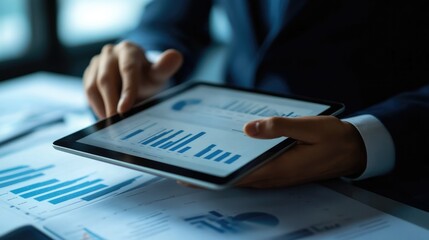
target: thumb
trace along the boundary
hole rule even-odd
[[[313,117],[285,118],[287,117],[272,117],[270,118],[262,119],[253,121],[246,124],[243,129],[246,134],[251,137],[264,139],[268,139],[282,137],[290,137],[300,141],[307,142],[316,142],[318,139],[318,132],[320,132],[320,119]]]
[[[158,82],[162,82],[170,78],[178,71],[181,66],[183,62],[183,57],[181,53],[176,50],[172,49],[171,49],[164,51],[159,58],[157,62],[154,63],[151,67],[150,72],[150,76],[154,81]]]

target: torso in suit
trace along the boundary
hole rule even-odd
[[[334,100],[345,103],[347,109],[345,115],[370,114],[378,118],[388,130],[394,140],[398,170],[429,162],[429,153],[426,149],[429,145],[429,31],[428,4],[423,1],[406,2],[393,0],[387,1],[358,0],[354,1],[323,0],[221,0],[217,2],[226,10],[233,32],[227,64],[226,78],[228,82],[236,85],[285,93],[290,93]],[[185,55],[185,65],[176,78],[182,79],[189,73],[196,62],[201,51],[209,43],[208,18],[212,2],[207,0],[157,0],[149,3],[138,29],[129,37],[146,49],[162,50],[175,47]]]

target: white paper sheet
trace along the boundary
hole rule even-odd
[[[315,184],[281,190],[231,190],[219,192],[191,189],[178,186],[173,181],[165,180],[138,191],[113,199],[105,201],[53,219],[45,224],[47,230],[62,238],[69,239],[76,239],[88,237],[95,239],[252,239],[374,239],[428,239],[429,231],[367,206],[327,188]]]
[[[0,205],[12,209],[36,222],[89,205],[106,198],[118,195],[142,184],[150,184],[154,176],[92,160],[57,151],[49,143],[33,148],[0,159]]]
[[[88,125],[93,121],[89,113],[81,82],[79,78],[56,74],[43,72],[39,72],[0,83],[0,113],[0,157],[13,152],[33,146],[33,142],[50,141],[75,131]],[[60,130],[56,129],[52,133],[50,129],[60,126]],[[79,116],[79,120],[76,120],[75,116]],[[72,122],[69,118],[73,118]]]
[[[325,187],[315,184],[286,189],[269,190],[232,189],[225,191],[212,191],[195,189],[179,186],[175,182],[135,171],[56,151],[48,144],[5,157],[0,160],[0,222],[5,222],[12,211],[19,219],[25,218],[27,223],[34,223],[55,238],[62,239],[90,238],[95,239],[208,239],[299,239],[307,238],[328,239],[402,239],[406,238],[419,239],[428,239],[429,232],[422,228],[372,208]],[[59,188],[46,190],[46,188],[65,183],[75,181]],[[0,229],[4,232],[11,227],[17,227],[18,223]],[[97,185],[101,189],[89,190]]]
[[[0,217],[1,221],[0,228],[0,236],[1,236],[19,227],[26,225],[32,224],[33,222],[32,220],[23,216],[16,214],[16,212],[12,210],[10,210],[6,208],[0,207],[0,213],[1,213]]]

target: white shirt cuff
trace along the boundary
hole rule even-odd
[[[351,180],[360,180],[385,174],[393,170],[395,163],[395,150],[394,143],[390,134],[381,121],[372,115],[367,114],[365,115],[361,115],[354,117],[343,119],[342,120],[350,123],[356,127],[360,134],[366,147],[367,161],[365,171],[359,176],[355,178],[345,178]]]

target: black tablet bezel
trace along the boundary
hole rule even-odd
[[[186,84],[174,91],[156,96],[136,106],[128,112],[122,115],[115,115],[109,118],[100,121],[90,126],[55,141],[53,145],[62,149],[69,149],[73,152],[81,152],[114,160],[120,162],[137,165],[135,169],[139,167],[154,169],[159,171],[182,176],[193,179],[218,185],[225,185],[258,166],[268,159],[285,149],[293,145],[296,141],[292,138],[288,138],[261,154],[257,157],[230,174],[224,177],[216,176],[164,163],[149,159],[123,153],[99,147],[78,142],[81,139],[95,132],[112,125],[146,109],[181,93],[199,86],[208,86],[226,89],[231,89],[251,93],[255,93],[269,96],[273,96],[327,105],[331,107],[318,115],[338,115],[345,109],[342,103],[293,95],[288,95],[276,94],[268,92],[221,84],[216,84],[204,82],[193,82]]]

